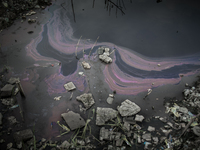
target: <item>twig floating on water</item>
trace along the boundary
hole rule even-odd
[[[77,52],[78,46],[82,36],[79,38],[79,40],[76,46],[76,55],[75,53],[77,59]]]
[[[74,7],[73,4],[73,0],[71,0],[71,3],[73,12],[74,22],[76,22],[75,17]]]

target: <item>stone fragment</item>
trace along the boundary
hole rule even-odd
[[[1,99],[2,103],[3,104],[7,106],[11,106],[15,104],[16,101],[12,98],[4,98],[6,99]]]
[[[102,55],[99,55],[99,59],[106,63],[111,63],[112,62],[112,58],[110,58],[107,54],[103,53]]]
[[[128,100],[126,100],[120,104],[122,105],[117,107],[117,108],[119,112],[121,115],[122,116],[131,116],[136,114],[142,109],[140,107],[133,102],[131,102],[131,101],[127,99]]]
[[[142,138],[146,141],[151,141],[151,133],[146,133],[142,135]]]
[[[98,55],[102,55],[103,54],[105,50],[104,51],[104,47],[99,47],[97,51],[98,51]]]
[[[68,149],[70,147],[70,143],[66,140],[59,146],[61,149]]]
[[[11,149],[13,145],[13,143],[8,143],[7,145],[7,149]]]
[[[17,144],[18,143],[22,141],[25,141],[31,139],[33,136],[33,134],[31,130],[30,129],[26,129],[26,130],[19,131],[14,133],[13,136]]]
[[[26,16],[30,16],[36,14],[36,12],[35,11],[31,11],[27,13]]]
[[[144,118],[145,117],[141,115],[137,115],[136,113],[135,121],[142,122]]]
[[[188,114],[188,109],[184,107],[180,107],[179,106],[178,111],[185,114]]]
[[[109,140],[109,134],[110,134],[108,129],[105,129],[105,127],[102,127],[100,130],[100,137],[99,138],[101,141],[105,139],[105,140]]]
[[[76,88],[74,84],[72,83],[74,82],[70,82],[66,84],[64,84],[65,89],[69,91],[75,90]]]
[[[105,108],[97,107],[96,116],[96,125],[104,125],[106,121],[110,120],[111,119],[116,118],[118,113],[117,111],[111,108]]]
[[[187,96],[190,94],[190,90],[189,89],[185,89],[184,91],[184,95]]]
[[[87,93],[89,94],[85,93],[81,95],[76,97],[77,100],[82,102],[84,105],[86,109],[89,109],[93,104],[94,106],[95,102],[91,93]]]
[[[16,84],[14,83],[19,82],[19,78],[17,78],[11,77],[8,81],[9,84]]]
[[[139,144],[143,141],[141,141],[141,136],[139,135],[138,134],[137,139],[137,140]]]
[[[124,141],[123,139],[120,139],[116,140],[116,146],[122,146]]]
[[[61,115],[67,124],[70,128],[72,130],[76,130],[74,129],[80,128],[84,126],[85,126],[85,121],[80,115],[80,114],[72,112],[74,111],[69,111],[69,112],[61,114]]]
[[[147,130],[150,132],[151,132],[155,131],[155,127],[150,126],[149,125]]]
[[[55,99],[53,100],[59,101],[60,100],[62,96],[58,96],[53,98]]]
[[[126,131],[130,131],[130,124],[128,122],[124,122],[123,129]]]
[[[0,112],[0,125],[2,125],[2,120],[3,116]]]
[[[15,87],[15,85],[7,84],[1,89],[1,96],[4,97],[10,97],[11,96],[13,91]]]
[[[110,104],[112,104],[114,99],[115,98],[109,97],[107,99],[107,103]]]
[[[123,122],[128,122],[130,124],[136,124],[136,120],[135,122],[134,117],[124,117],[123,120]]]
[[[157,145],[159,141],[158,137],[154,137],[152,138],[154,143],[155,144]]]
[[[28,23],[35,23],[36,21],[36,19],[28,19]]]
[[[90,64],[84,61],[82,63],[83,68],[86,69],[90,69],[91,68]]]

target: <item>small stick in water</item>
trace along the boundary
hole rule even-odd
[[[77,59],[77,51],[79,43],[82,37],[83,36],[81,36],[78,41],[78,42],[76,46],[76,52],[75,50],[76,54],[75,53],[76,57]]]
[[[89,58],[92,50],[96,44],[96,43],[99,38],[99,36],[98,36],[94,44],[89,53],[89,57],[88,55]]]
[[[16,83],[20,91],[21,97],[22,95],[25,99],[25,95],[21,85],[19,79]]]
[[[86,38],[84,41],[83,52],[83,58],[84,60],[84,55],[85,51],[84,53],[85,46],[85,42]]]
[[[114,49],[109,55],[109,56],[113,53],[114,53],[116,49]]]

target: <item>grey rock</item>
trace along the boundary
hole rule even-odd
[[[179,106],[178,111],[185,114],[188,114],[188,109],[184,107],[180,107]]]
[[[143,134],[142,137],[145,141],[151,141],[151,133],[145,133],[147,134]]]
[[[70,82],[65,84],[64,85],[65,89],[69,91],[75,90],[76,88],[74,84],[72,83],[74,82]]]
[[[66,139],[59,147],[62,149],[68,149],[70,145],[70,144]]]
[[[31,130],[30,129],[26,129],[26,130],[19,131],[14,133],[13,136],[17,144],[18,143],[22,141],[25,141],[32,138],[33,136],[33,134]]]
[[[116,118],[118,113],[117,111],[111,108],[105,108],[97,107],[96,116],[96,125],[104,125],[106,121],[110,120],[111,119]]]
[[[155,127],[150,126],[149,125],[147,130],[150,132],[151,132],[155,131]]]
[[[124,122],[123,129],[126,131],[130,131],[130,124],[128,122]]]
[[[28,19],[28,23],[35,23],[36,21],[36,19]]]
[[[155,144],[157,145],[159,141],[158,137],[154,137],[152,138],[154,143]]]
[[[144,116],[140,115],[136,115],[135,120],[135,121],[140,122],[142,122],[144,118]]]
[[[107,103],[110,104],[112,104],[114,99],[115,98],[109,97],[107,99]]]
[[[116,146],[118,146],[118,147],[123,145],[124,140],[123,139],[120,139],[116,140]]]
[[[16,84],[14,83],[19,82],[19,78],[17,78],[11,77],[8,81],[9,84]]]
[[[99,47],[97,51],[98,51],[98,55],[102,55],[103,54],[105,50],[104,51],[104,47]]]
[[[105,140],[109,140],[109,138],[110,134],[108,129],[105,129],[105,127],[102,127],[100,130],[100,137],[99,138],[101,141],[105,139]]]
[[[96,103],[95,102],[91,93],[85,94],[87,93],[85,93],[81,95],[76,97],[77,100],[82,102],[87,110],[88,109],[93,105]]]
[[[120,104],[122,105],[117,107],[119,108],[117,108],[119,112],[121,115],[122,116],[131,116],[136,114],[142,109],[140,107],[133,102],[131,102],[131,101],[127,99],[128,100],[126,100]]]
[[[3,102],[1,103],[7,106],[13,106],[15,103],[17,101],[12,98],[5,98],[0,100]]]
[[[7,145],[7,149],[8,149],[12,148],[13,144],[14,143],[8,143]]]
[[[91,68],[90,64],[84,61],[82,63],[83,68],[86,69],[90,69]]]
[[[190,94],[190,90],[189,89],[185,89],[184,91],[184,95],[187,96]]]
[[[2,122],[3,116],[0,112],[0,125],[2,125]]]
[[[112,62],[112,58],[110,58],[107,54],[103,53],[102,55],[99,55],[99,59],[102,61],[106,63],[111,63]]]
[[[69,111],[69,112],[61,114],[61,115],[67,124],[70,128],[72,130],[76,130],[74,129],[80,128],[84,126],[85,126],[85,121],[80,115],[80,114],[72,112],[74,111]]]
[[[137,139],[137,140],[139,144],[143,141],[141,141],[141,136],[139,135],[138,134]]]
[[[136,124],[136,120],[135,122],[134,117],[124,117],[123,120],[123,122],[128,122],[130,124]]]
[[[4,97],[10,97],[12,94],[12,92],[15,87],[15,85],[7,84],[1,89],[1,96]]]

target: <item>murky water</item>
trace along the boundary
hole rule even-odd
[[[27,55],[19,54],[16,59],[18,60],[16,65],[13,61],[16,52],[9,56],[8,62],[12,68],[12,75],[20,77],[24,90],[27,95],[26,101],[21,102],[27,127],[32,127],[35,123],[36,133],[38,137],[54,138],[57,140],[56,136],[60,134],[56,121],[61,120],[60,114],[69,109],[79,113],[79,102],[75,101],[75,97],[85,92],[91,92],[95,98],[96,104],[93,108],[100,107],[111,107],[115,109],[120,103],[126,99],[132,100],[142,108],[141,114],[148,118],[154,115],[164,116],[163,98],[166,96],[176,96],[181,99],[181,92],[186,82],[190,84],[195,80],[195,76],[199,74],[200,64],[200,55],[199,51],[200,46],[197,41],[200,35],[196,31],[199,23],[195,15],[199,13],[195,3],[188,3],[184,2],[181,6],[179,1],[174,2],[170,1],[164,2],[158,4],[154,1],[140,0],[133,1],[131,5],[127,0],[125,3],[126,8],[124,17],[118,11],[117,18],[113,8],[110,16],[104,7],[104,3],[96,2],[94,9],[88,0],[74,1],[76,20],[76,24],[73,21],[70,3],[65,2],[62,7],[59,5],[65,1],[60,0],[54,3],[49,9],[52,16],[49,21],[45,22],[40,26],[38,35],[34,37],[22,46]],[[108,47],[112,50],[117,49],[112,55],[113,63],[109,64],[100,63],[96,51],[100,46],[104,46]],[[71,93],[66,91],[62,85],[70,81],[74,82],[77,88],[74,92],[72,100],[69,100]],[[106,101],[107,95],[115,90],[117,91],[113,105],[108,105]],[[81,65],[82,60],[89,62],[91,66],[91,70],[84,70]],[[145,101],[143,98],[150,87],[154,90]],[[93,129],[94,135],[98,135],[99,128],[94,127],[95,121],[91,122]],[[61,101],[54,101],[53,97],[62,95]],[[77,49],[77,56],[79,60],[76,59],[76,46],[81,35],[82,37]],[[89,111],[85,114],[81,114],[83,118],[87,119]],[[80,71],[84,72],[85,76],[77,75]],[[95,41],[98,36],[100,37],[95,46],[94,46]],[[88,56],[90,51],[93,46],[90,58]],[[155,110],[151,110],[152,106],[155,106]],[[53,121],[53,128],[50,127]],[[2,50],[6,51],[5,46]],[[183,79],[180,75],[184,75]],[[160,99],[157,102],[156,98]],[[85,52],[83,55],[83,48]]]

